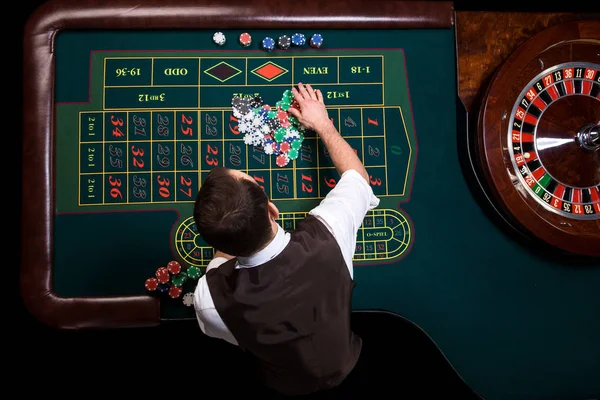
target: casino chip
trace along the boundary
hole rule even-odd
[[[274,116],[270,116],[270,118],[267,123],[268,126],[271,131],[275,131],[281,126],[278,117],[277,119],[275,114]]]
[[[297,46],[302,46],[306,43],[306,39],[304,34],[300,33],[296,33],[292,35],[291,41],[292,45]]]
[[[158,292],[161,293],[167,293],[170,287],[171,286],[166,283],[160,283],[157,289]]]
[[[201,274],[201,271],[199,267],[193,266],[189,266],[186,272],[187,272],[187,274],[188,278],[192,279],[196,279],[200,278]]]
[[[289,48],[291,44],[291,39],[290,37],[286,35],[283,35],[278,38],[278,47],[285,50]]]
[[[226,43],[226,38],[223,32],[215,32],[213,36],[213,40],[217,45],[222,46]]]
[[[262,48],[267,51],[272,51],[275,47],[275,41],[273,38],[269,37],[265,37],[262,42]]]
[[[167,268],[165,267],[162,267],[158,268],[155,274],[157,279],[159,283],[168,283],[170,279],[170,274]]]
[[[173,286],[181,287],[187,280],[188,278],[187,274],[183,272],[182,272],[173,276],[171,280]]]
[[[319,48],[322,46],[323,42],[323,38],[321,34],[315,33],[311,38],[310,42],[310,46],[314,48]]]
[[[299,153],[298,149],[292,148],[288,151],[288,156],[290,160],[294,160],[298,157]]]
[[[281,154],[277,156],[276,161],[277,166],[282,167],[286,166],[289,162],[290,161],[288,155],[285,153],[281,153]]]
[[[178,298],[181,294],[183,290],[181,287],[175,286],[171,286],[168,291],[169,296],[174,299]]]
[[[181,264],[177,261],[173,260],[168,263],[167,266],[168,271],[172,274],[179,274],[181,271]]]
[[[157,279],[155,278],[148,278],[145,282],[145,288],[149,291],[155,291],[158,289],[159,283]]]
[[[193,293],[191,292],[187,292],[189,293],[185,293],[182,299],[184,305],[189,307],[193,305]]]
[[[261,96],[257,95],[249,100],[249,102],[250,106],[254,109],[258,109],[261,108],[263,102]],[[260,110],[259,113],[263,111],[261,110]],[[268,112],[266,109],[265,112]]]
[[[251,42],[252,42],[250,33],[244,32],[239,37],[239,42],[242,46],[246,47],[250,46]]]

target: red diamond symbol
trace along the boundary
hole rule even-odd
[[[258,67],[251,71],[251,72],[260,77],[268,81],[271,81],[283,75],[288,72],[288,70],[270,61]]]

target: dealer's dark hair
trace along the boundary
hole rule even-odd
[[[193,215],[198,232],[207,244],[218,250],[233,256],[249,256],[262,248],[270,238],[272,233],[268,209],[269,199],[261,187],[255,182],[231,174],[229,168],[219,167],[211,170],[202,184],[196,197]]]

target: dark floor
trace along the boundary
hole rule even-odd
[[[264,400],[277,398],[261,387],[254,378],[251,361],[235,347],[221,340],[209,338],[202,334],[194,320],[155,328],[129,329],[114,331],[53,331],[30,320],[21,326],[21,335],[26,336],[27,345],[20,348],[19,355],[13,362],[12,371],[18,371],[23,376],[37,375],[38,382],[52,383],[67,380],[89,387],[100,386],[107,382],[126,389],[145,390],[158,386],[163,389],[172,387],[175,393],[190,389],[197,385],[209,387],[219,393],[219,398],[228,398],[239,395],[257,395]],[[386,312],[354,312],[352,327],[363,338],[364,348],[357,368],[338,389],[315,396],[309,396],[305,399],[360,399],[386,393],[386,398],[437,399],[449,397],[466,400],[480,398],[463,381],[436,346],[422,330],[405,319]]]

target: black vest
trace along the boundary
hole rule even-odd
[[[291,234],[291,240],[285,249],[273,259],[257,267],[235,269],[236,260],[232,259],[206,273],[207,283],[217,311],[242,348],[253,354],[258,361],[260,376],[266,386],[288,395],[299,395],[334,387],[341,383],[354,367],[361,351],[362,341],[350,328],[351,298],[354,285],[336,240],[323,224],[313,216],[308,215]]]

